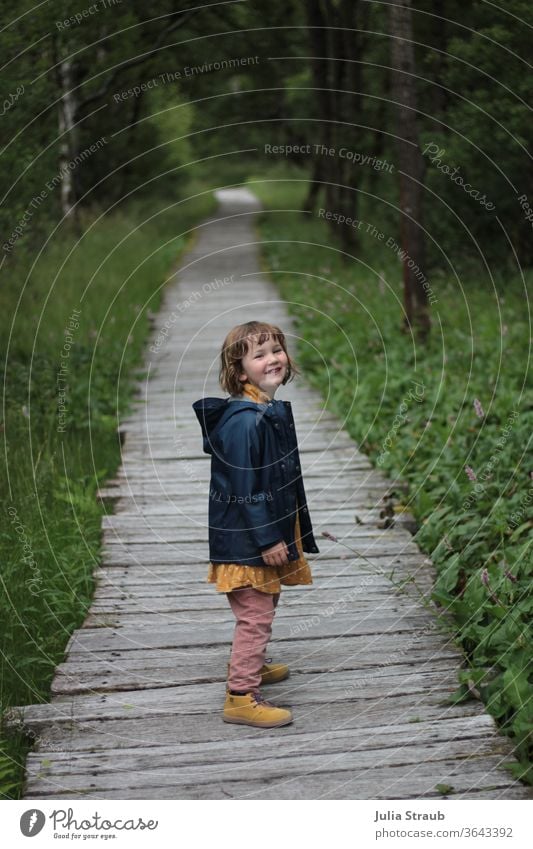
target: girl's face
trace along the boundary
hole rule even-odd
[[[272,398],[278,388],[282,383],[287,371],[288,363],[287,356],[281,345],[270,337],[261,345],[257,345],[256,338],[251,337],[249,341],[249,350],[241,360],[242,371],[239,376],[241,381],[248,381],[256,385]]]

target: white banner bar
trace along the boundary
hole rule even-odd
[[[126,847],[208,847],[212,849],[236,849],[241,846],[255,847],[259,845],[278,848],[329,849],[335,844],[341,849],[375,847],[407,847],[411,849],[447,846],[451,849],[500,846],[512,849],[530,849],[533,845],[533,801],[485,800],[473,801],[447,798],[442,800],[422,801],[326,800],[318,801],[208,800],[189,801],[127,800],[42,800],[3,801],[1,806],[3,845],[7,847],[32,846],[37,849],[68,844]]]

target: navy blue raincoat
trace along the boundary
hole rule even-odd
[[[289,401],[273,400],[267,403],[256,403],[250,400],[232,397],[224,398],[207,397],[194,402],[193,407],[202,429],[204,451],[211,455],[211,476],[209,496],[209,561],[266,566],[260,552],[281,541],[287,543],[289,561],[297,560],[299,556],[294,534],[297,508],[298,510],[303,552],[319,553],[313,534],[303,483],[292,409]]]

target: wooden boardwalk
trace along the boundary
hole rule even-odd
[[[286,307],[260,267],[253,223],[258,204],[246,190],[221,191],[219,214],[199,228],[197,241],[168,288],[147,349],[148,380],[142,385],[133,414],[120,425],[124,433],[122,467],[100,495],[113,500],[103,522],[103,563],[97,570],[97,588],[89,616],[69,641],[65,662],[56,669],[51,703],[17,708],[26,727],[35,730],[40,741],[27,760],[26,798],[154,799],[287,798],[388,799],[439,798],[438,784],[451,786],[449,798],[531,798],[531,790],[514,781],[502,764],[512,760],[510,744],[477,700],[453,706],[446,701],[457,688],[461,655],[432,612],[421,604],[414,589],[399,595],[384,573],[394,568],[396,580],[413,575],[426,593],[432,585],[432,567],[411,539],[408,515],[386,530],[380,515],[392,483],[375,470],[334,416],[324,411],[322,399],[299,378],[276,394],[293,402],[307,495],[320,554],[309,556],[315,582],[312,587],[284,588],[276,617],[270,654],[291,666],[291,678],[264,690],[266,697],[293,708],[295,723],[280,729],[263,730],[225,724],[221,717],[233,620],[226,598],[206,583],[209,458],[202,451],[200,429],[190,404],[203,395],[224,395],[217,385],[218,351],[226,331],[235,324],[254,318],[270,320],[292,333]],[[374,569],[344,546],[320,537],[324,529],[336,534],[369,558]]]

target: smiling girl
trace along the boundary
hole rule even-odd
[[[284,334],[277,326],[254,321],[233,327],[222,345],[219,378],[222,388],[231,394],[227,399],[204,398],[192,404],[202,428],[204,450],[212,456],[209,509],[209,537],[210,563],[208,580],[216,584],[217,590],[226,594],[236,620],[223,721],[262,727],[275,727],[292,722],[292,711],[272,705],[261,697],[259,686],[285,679],[290,672],[286,665],[265,663],[265,654],[282,585],[312,584],[312,577],[304,552],[318,553],[306,502],[293,417],[290,402],[273,400],[277,389],[293,378],[296,368],[288,353]]]

